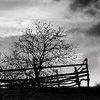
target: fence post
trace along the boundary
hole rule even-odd
[[[56,74],[57,78],[58,87],[60,87],[60,84],[58,74],[58,70],[56,70]]]
[[[80,87],[80,83],[78,74],[77,69],[78,68],[74,67],[76,76],[76,83],[78,86],[79,87]]]
[[[50,83],[51,85],[51,87],[53,87],[52,82]]]
[[[89,74],[88,63],[88,59],[86,57],[85,61],[87,72],[87,85],[89,88],[90,77],[89,79]]]

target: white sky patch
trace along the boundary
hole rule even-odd
[[[77,50],[78,53],[83,59],[87,57],[88,59],[89,68],[90,76],[90,84],[92,87],[95,83],[95,81],[99,83],[100,83],[100,78],[99,80],[100,76],[100,70],[99,72],[100,68],[100,38],[94,37],[85,36],[85,34],[79,34],[81,35],[75,34],[79,36],[75,38],[77,39],[75,40],[77,40],[79,44],[78,51]]]

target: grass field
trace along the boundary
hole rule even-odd
[[[26,89],[28,88],[24,89],[26,88],[22,89],[1,89],[0,92],[0,100],[100,100],[100,88],[95,87],[85,88],[87,87],[79,88],[72,88],[62,87],[60,88],[48,88],[32,89],[33,88],[28,89],[30,88]]]

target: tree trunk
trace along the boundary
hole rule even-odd
[[[39,75],[39,74],[36,70],[35,75],[35,80],[38,88],[39,87],[40,87]]]

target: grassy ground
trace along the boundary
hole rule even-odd
[[[0,92],[0,100],[100,100],[100,88],[93,87],[89,88],[71,88],[63,87],[61,88],[47,88],[35,89],[29,88],[31,89],[1,89]]]

